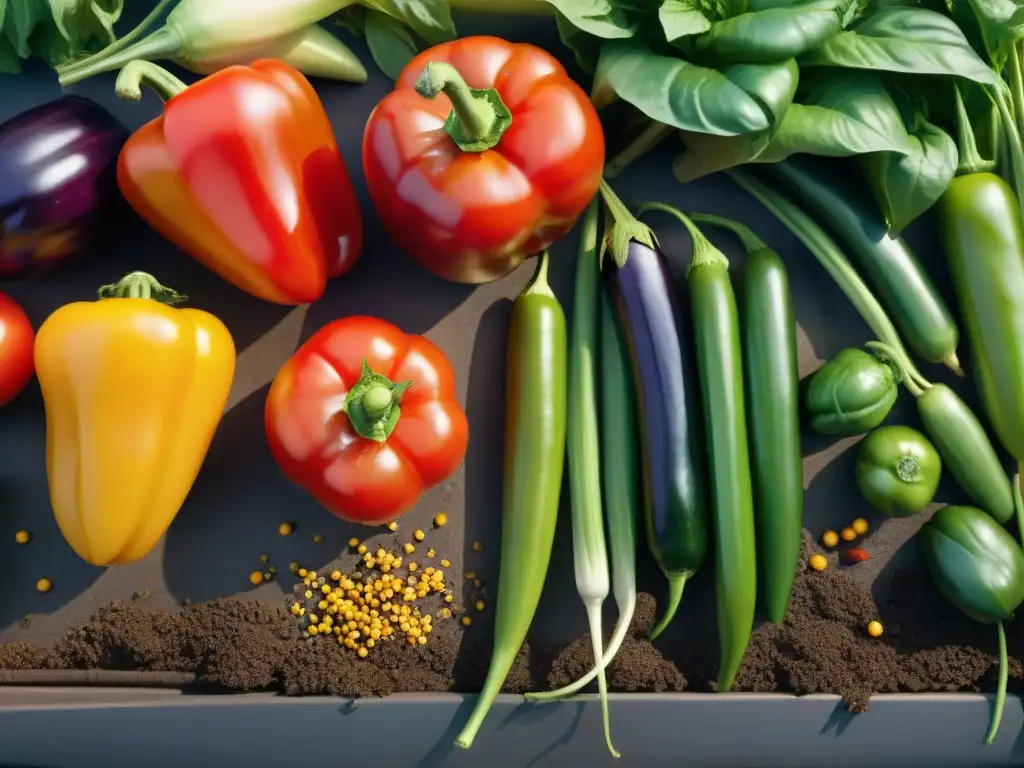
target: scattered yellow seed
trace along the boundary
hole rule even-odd
[[[307,589],[304,593],[304,597],[307,599],[312,599],[313,595],[312,591]]]
[[[324,539],[323,535],[322,534],[316,533],[318,534],[314,534],[313,539],[314,543],[322,543]]]
[[[291,561],[289,564],[289,569],[293,574],[297,574],[299,570],[299,566],[297,562]]]
[[[418,541],[423,541],[425,537],[425,533],[420,528],[414,531],[413,537]]]
[[[823,555],[815,554],[809,558],[809,565],[814,569],[818,571],[823,571],[827,566],[827,560]]]
[[[446,568],[451,566],[451,562],[447,559],[442,559],[440,562],[441,565]]]
[[[854,540],[857,538],[857,534],[855,530],[851,527],[846,527],[842,529],[840,534],[842,539],[849,542]]]
[[[269,562],[269,555],[265,553],[261,553],[259,557],[259,562],[265,564]]]
[[[439,612],[439,617],[446,619],[451,617],[451,610],[446,607],[442,607]]]
[[[365,545],[361,544],[357,546],[357,552],[360,554],[366,554],[367,552],[367,548]]]
[[[872,637],[880,637],[883,633],[883,626],[880,622],[876,621],[871,621],[867,626],[868,634]]]
[[[418,566],[419,565],[415,562],[410,562],[408,565],[408,571],[413,572],[417,570]]]
[[[343,575],[337,570],[333,570],[330,575],[330,579],[333,581],[340,581]]]
[[[52,588],[52,584],[51,580],[46,578],[41,578],[36,583],[36,587],[38,591],[44,593],[49,592]]]
[[[436,552],[433,548],[429,548],[426,553],[428,558],[433,558],[436,556]]]
[[[321,610],[325,610],[327,609],[329,604],[326,600],[322,600],[318,602],[318,608]]]
[[[473,542],[473,549],[478,552],[482,551],[484,547],[483,542],[481,541],[477,541]]]
[[[307,629],[307,634],[312,637],[316,637],[319,631],[317,626],[311,624]]]
[[[364,658],[368,655],[368,651],[367,648],[363,647],[359,647],[357,651],[358,656],[362,658]]]
[[[249,580],[252,585],[257,585],[261,583],[264,579],[263,573],[259,571],[253,571],[249,576]]]
[[[277,567],[272,565],[268,567],[268,573],[272,575],[277,574]]]
[[[480,588],[484,585],[483,584],[482,580],[478,579],[474,580],[474,585],[476,588]]]
[[[302,578],[303,578],[307,577],[308,573],[308,571],[304,568],[299,568],[298,571],[298,576]]]
[[[407,554],[412,554],[415,550],[415,546],[411,543],[406,543],[403,547],[404,552]]]
[[[867,520],[863,518],[858,518],[850,525],[858,535],[863,535],[867,533],[869,529],[869,525]]]
[[[836,547],[839,542],[839,535],[833,530],[827,530],[822,534],[821,541],[823,546],[831,548]]]
[[[469,616],[465,616],[461,619],[461,623],[465,626],[470,626],[472,622],[472,620]]]
[[[317,615],[311,613],[308,618],[309,618],[309,621],[313,624],[318,624],[319,620]]]
[[[315,581],[317,579],[317,575],[315,571],[308,571],[307,575],[308,577],[311,581]]]
[[[434,523],[436,527],[443,527],[447,522],[447,517],[446,513],[442,512],[435,516]]]
[[[478,612],[484,610],[485,608],[485,603],[483,600],[479,600],[475,602],[475,607]]]
[[[359,539],[355,537],[349,538],[348,545],[349,547],[354,548],[358,547],[360,543]]]
[[[471,581],[476,579],[476,575],[474,571],[468,571],[463,577],[467,580],[471,580]]]
[[[24,530],[18,530],[15,535],[15,540],[17,544],[22,545],[26,544],[30,541],[31,535],[28,531]]]
[[[392,531],[394,531],[398,530],[398,524],[396,521],[392,521],[387,524],[387,528]]]

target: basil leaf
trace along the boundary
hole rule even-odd
[[[742,14],[712,24],[710,30],[695,39],[695,49],[723,62],[772,62],[795,57],[820,46],[827,40],[841,31],[843,20],[853,0],[812,0],[800,4],[786,7],[779,6]]]
[[[891,7],[879,11],[868,17],[854,29],[841,32],[801,59],[802,65],[819,65],[931,75],[960,76],[980,83],[997,84],[1000,77],[978,57],[955,22],[942,14],[919,8]]]
[[[917,113],[909,139],[908,150],[902,153],[886,152],[871,153],[861,156],[860,162],[877,201],[884,215],[892,237],[897,237],[904,228],[935,204],[953,178],[957,170],[958,156],[956,144],[949,135]]]
[[[769,130],[735,136],[724,136],[687,132],[682,133],[681,137],[686,149],[673,163],[673,172],[677,180],[684,183],[730,168],[752,162],[770,145],[774,132]]]
[[[1016,41],[1024,37],[1024,5],[1014,0],[969,0],[969,4],[979,25],[984,44],[992,60],[1001,66],[1007,54],[1007,49]]]
[[[619,0],[547,0],[550,4],[580,30],[604,39],[620,39],[632,37],[637,28],[637,20],[628,13],[629,5]]]
[[[15,55],[22,59],[29,58],[32,54],[32,50],[29,45],[29,38],[35,30],[38,23],[47,18],[48,6],[41,0],[8,0],[2,32],[13,50]]]
[[[360,0],[368,10],[374,10],[388,15],[409,27],[415,33],[432,45],[452,40],[457,36],[449,6],[445,0]]]
[[[559,12],[555,11],[556,26],[562,43],[574,53],[574,57],[578,65],[589,74],[594,74],[601,47],[601,40],[575,26],[569,19]]]
[[[602,47],[594,79],[592,99],[598,107],[609,104],[616,96],[631,104],[652,119],[683,130],[729,136],[768,129],[775,117],[784,113],[792,99],[798,75],[794,61],[771,65],[730,67],[721,71],[700,66],[681,59],[654,54],[639,41],[609,41]]]
[[[418,47],[406,28],[392,17],[378,11],[370,10],[366,13],[365,28],[366,42],[372,57],[380,70],[392,80],[396,80],[404,68],[418,53]]]
[[[671,43],[682,38],[703,33],[711,29],[711,23],[704,14],[695,0],[662,0],[658,13],[660,23],[667,41]]]
[[[798,153],[840,157],[885,151],[905,153],[909,150],[909,141],[902,117],[894,101],[878,76],[864,72],[850,71],[842,75],[832,74],[823,79],[798,103],[793,103],[786,112],[779,129],[769,146],[757,158],[757,162],[776,162]]]
[[[354,5],[344,9],[333,16],[333,22],[354,36],[361,37],[365,35],[366,10],[363,6]]]

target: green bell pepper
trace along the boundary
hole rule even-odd
[[[900,376],[891,364],[858,348],[845,348],[809,377],[805,386],[803,400],[811,429],[819,434],[838,436],[851,436],[865,433],[881,424],[896,401]]]
[[[999,681],[991,725],[985,742],[991,744],[995,737],[1001,717],[1007,684],[1007,653],[1003,620],[1010,618],[1024,599],[1024,552],[1007,531],[982,510],[967,506],[950,506],[938,510],[930,520],[924,524],[918,535],[928,569],[937,588],[944,598],[967,616],[981,623],[997,623],[1000,661]],[[1016,494],[1016,504],[1020,504],[1019,489]]]
[[[856,464],[856,481],[863,498],[889,517],[907,517],[921,512],[933,499],[941,476],[941,459],[936,449],[922,433],[905,426],[888,426],[873,430],[861,443]]]

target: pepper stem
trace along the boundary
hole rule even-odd
[[[185,90],[188,86],[182,81],[163,68],[150,62],[141,60],[133,60],[126,65],[118,75],[115,84],[115,91],[118,98],[127,101],[139,101],[142,96],[141,86],[145,85],[157,95],[162,101],[166,101]]]
[[[170,305],[174,305],[187,301],[188,297],[168,287],[164,286],[151,275],[140,271],[135,271],[127,275],[117,283],[101,286],[97,291],[99,299],[120,298],[130,298],[151,300]]]
[[[903,354],[887,344],[875,341],[868,341],[865,345],[868,349],[880,356],[896,368],[898,374],[904,385],[915,399],[921,397],[927,389],[933,386],[922,375],[913,370],[909,362]]]
[[[995,740],[999,727],[1004,707],[1008,678],[1008,658],[1004,626],[1002,621],[998,621],[997,626],[999,649],[999,675],[995,701],[991,717],[990,728],[985,740],[985,745],[991,745]]]
[[[674,207],[662,203],[648,202],[637,207],[637,215],[639,216],[646,212],[654,210],[669,214],[677,219],[686,229],[692,240],[692,252],[687,271],[687,277],[694,268],[705,266],[720,266],[727,269],[729,265],[728,260],[722,252],[711,243],[690,218]]]
[[[733,233],[741,242],[748,254],[767,249],[766,243],[747,226],[737,221],[711,214],[699,213],[690,213],[689,217],[694,223],[714,226],[725,229]]]
[[[901,481],[909,483],[917,482],[920,477],[920,466],[915,458],[907,456],[903,456],[896,461],[895,472]]]
[[[689,574],[685,573],[681,574],[673,573],[666,574],[669,588],[665,611],[661,620],[650,632],[648,639],[652,641],[658,637],[668,626],[676,613],[680,603]]]
[[[414,86],[418,94],[431,100],[443,91],[454,106],[445,123],[445,129],[460,148],[469,152],[483,152],[496,146],[512,121],[512,115],[495,89],[471,89],[456,68],[447,62],[429,61]]]
[[[346,395],[343,410],[348,416],[354,431],[361,437],[383,443],[390,436],[397,424],[401,413],[400,400],[405,391],[412,385],[411,381],[393,383],[387,377],[373,372],[364,358],[362,362],[360,378]]]

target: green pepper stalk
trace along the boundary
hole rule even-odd
[[[233,64],[247,64],[258,58],[278,58],[308,74],[355,82],[366,82],[366,69],[343,43],[316,23],[322,19],[352,4],[356,0],[264,0],[256,11],[246,0],[182,0],[167,16],[164,25],[141,39],[136,37],[155,23],[166,3],[162,3],[135,30],[99,53],[65,67],[59,74],[60,85],[68,86],[103,72],[119,69],[134,59],[170,59],[196,72],[205,73]]]

